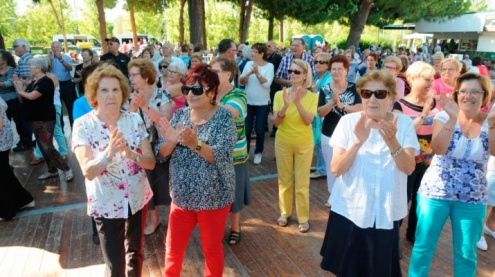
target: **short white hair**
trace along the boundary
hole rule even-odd
[[[245,58],[250,59],[251,59],[251,52],[252,46],[250,45],[246,45],[242,50],[242,54],[243,54]]]
[[[21,46],[25,46],[26,51],[28,52],[30,51],[30,47],[28,42],[26,40],[22,39],[15,39],[14,42],[14,44],[17,43],[17,45]]]
[[[168,67],[168,69],[174,71],[176,70],[180,75],[185,76],[187,73],[187,67],[184,62],[180,61],[175,61],[171,63],[170,63]]]

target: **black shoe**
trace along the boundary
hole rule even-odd
[[[24,143],[18,143],[16,147],[13,148],[13,152],[19,152],[31,150],[34,148],[32,146]]]
[[[95,245],[100,245],[100,240],[98,234],[93,234],[92,236],[92,240]]]
[[[274,138],[276,134],[276,129],[272,131],[270,135],[271,138]]]
[[[410,243],[414,244],[415,240],[415,236],[413,235],[407,234],[406,232],[406,238]]]

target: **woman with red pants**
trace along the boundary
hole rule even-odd
[[[234,120],[229,110],[216,105],[216,100],[219,81],[218,74],[207,65],[197,65],[186,75],[182,92],[186,96],[189,106],[175,112],[170,122],[164,116],[160,121],[160,126],[159,130],[162,137],[156,148],[163,158],[171,155],[170,174],[170,192],[172,200],[166,243],[165,276],[180,276],[184,255],[190,236],[196,225],[199,225],[201,243],[205,259],[205,276],[223,276],[224,258],[222,240],[227,217],[234,199],[235,191],[235,174],[232,155],[237,138]]]

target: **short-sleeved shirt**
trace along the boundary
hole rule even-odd
[[[235,190],[235,174],[232,155],[237,137],[235,123],[230,111],[219,106],[217,111],[209,121],[204,124],[198,126],[197,139],[212,147],[215,164],[211,163],[184,145],[178,144],[173,150],[170,161],[170,192],[173,203],[181,208],[189,210],[210,210],[219,209],[225,207],[229,204],[234,202]],[[190,119],[191,107],[186,107],[175,112],[171,120],[171,124],[175,129],[180,121],[183,127],[188,126],[192,128],[193,124]],[[155,152],[163,142],[163,138],[159,138],[161,143],[155,147]]]
[[[447,94],[453,93],[454,89],[455,88],[447,87],[445,84],[441,79],[440,77],[439,79],[435,79],[433,83],[432,88],[433,89],[437,92],[437,95],[439,95],[443,92],[445,92]]]
[[[26,88],[26,92],[30,93],[34,91],[38,91],[41,95],[40,97],[34,100],[23,98],[23,102],[25,102],[26,106],[27,118],[31,121],[48,121],[56,119],[56,113],[54,103],[54,95],[55,89],[53,81],[47,76],[43,76],[43,77],[36,81],[31,82]]]
[[[73,116],[74,120],[84,115],[94,109],[89,106],[89,104],[85,95],[83,95],[83,96],[79,98],[74,102],[73,109]]]
[[[299,144],[312,143],[313,140],[312,124],[306,125],[301,117],[295,104],[291,101],[286,111],[285,116],[282,122],[278,127],[276,138],[278,141],[289,144]],[[318,98],[317,94],[310,91],[307,91],[306,95],[301,99],[301,103],[304,109],[311,114],[316,115]],[[279,111],[284,107],[283,91],[279,91],[275,94],[274,101],[273,111]]]
[[[13,83],[13,75],[15,70],[14,68],[9,66],[5,75],[0,75],[0,80],[3,84],[3,86],[0,86],[0,97],[4,99],[2,100],[8,101],[17,98],[17,94]]]
[[[21,56],[19,62],[18,60],[18,65],[16,69],[15,68],[15,73],[19,78],[24,80],[27,78],[32,76],[30,70],[30,66],[29,61],[33,58],[31,54],[28,51]]]
[[[341,117],[347,114],[347,112],[343,111],[336,106],[324,117],[322,128],[322,134],[328,137],[331,137]],[[342,104],[347,106],[351,106],[362,103],[361,97],[357,92],[355,83],[349,82],[348,81],[348,85],[344,92],[339,95],[340,100]],[[333,91],[331,87],[331,83],[329,83],[320,90],[318,102],[318,107],[325,105],[333,99]]]
[[[57,76],[58,80],[62,82],[68,81],[72,79],[71,71],[67,70],[62,63],[58,58],[54,58],[52,61],[51,70],[52,73]],[[72,65],[72,59],[67,55],[62,55],[62,58],[67,64]]]
[[[127,78],[128,76],[128,70],[127,66],[130,61],[130,57],[127,55],[119,52],[119,55],[116,56],[109,52],[100,57],[100,60],[103,61],[111,60],[118,64],[120,70]]]
[[[131,160],[123,157],[119,152],[108,163],[105,170],[98,176],[91,180],[85,178],[86,191],[88,199],[87,212],[89,216],[107,218],[128,218],[128,208],[131,207],[131,213],[134,214],[143,208],[148,202],[152,198],[153,194],[148,182],[145,170]],[[78,146],[89,146],[94,157],[100,157],[108,145],[110,141],[111,132],[107,125],[96,117],[95,112],[90,112],[74,121],[72,140],[72,148],[73,152]],[[132,151],[142,153],[140,146],[141,142],[148,137],[143,121],[138,114],[123,111],[117,122],[117,129],[122,132],[124,138]]]
[[[269,63],[265,63],[267,64],[258,67],[259,73],[262,76],[266,79],[265,83],[261,84],[255,74],[251,74],[248,78],[248,80],[245,86],[245,91],[247,95],[247,103],[250,105],[261,106],[270,104],[270,87],[272,83],[274,76],[274,69],[273,64]],[[248,61],[241,74],[241,78],[247,75],[252,69],[253,61]]]
[[[2,118],[3,122],[3,126],[0,130],[0,151],[6,151],[10,149],[13,145],[13,134],[10,121],[7,117],[6,112],[8,108],[8,106],[4,100],[0,97],[0,117]]]
[[[437,104],[438,103],[434,98],[432,106],[428,115],[423,121],[421,125],[416,131],[420,148],[420,152],[415,158],[416,166],[415,171],[424,171],[429,166],[434,155],[433,151],[431,148],[431,144],[433,128],[433,120],[435,115],[440,111]],[[423,106],[418,106],[413,104],[409,102],[404,99],[402,99],[394,103],[394,110],[398,110],[402,112],[413,120],[421,115],[423,110]]]
[[[377,129],[371,129],[368,139],[359,149],[349,169],[336,179],[330,199],[332,210],[349,219],[360,228],[371,228],[375,226],[379,229],[393,229],[393,223],[407,216],[407,175],[399,169],[392,156],[390,150]],[[361,112],[355,112],[341,118],[330,141],[330,146],[347,150],[355,143],[356,139],[354,128],[361,116]],[[403,148],[414,148],[418,154],[419,147],[412,120],[408,116],[401,114],[393,114],[398,117],[396,138]]]
[[[463,134],[457,121],[451,140],[448,147],[447,152],[442,155],[435,155],[430,165],[423,178],[418,192],[421,196],[429,198],[462,202],[467,203],[487,205],[487,181],[486,177],[489,154],[488,127],[486,119],[482,125],[479,135],[473,139],[467,139]],[[442,111],[437,114],[434,119],[446,123],[450,118],[446,112]]]
[[[288,71],[290,68],[291,63],[295,56],[291,53],[283,57],[274,77],[277,78],[281,78],[279,79],[289,80],[289,76]],[[308,54],[304,53],[303,52],[301,59],[304,60],[309,63],[310,66],[312,70],[312,76],[316,75],[316,71],[314,67],[314,60],[312,56]]]
[[[236,126],[237,134],[237,139],[234,150],[233,155],[234,161],[234,165],[245,163],[248,159],[247,148],[246,132],[245,127],[245,120],[247,113],[246,95],[241,89],[235,88],[225,95],[220,101],[223,104],[235,108],[239,113],[239,117],[234,118]]]

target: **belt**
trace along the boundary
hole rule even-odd
[[[67,80],[65,81],[59,81],[60,84],[71,82],[73,80]]]

